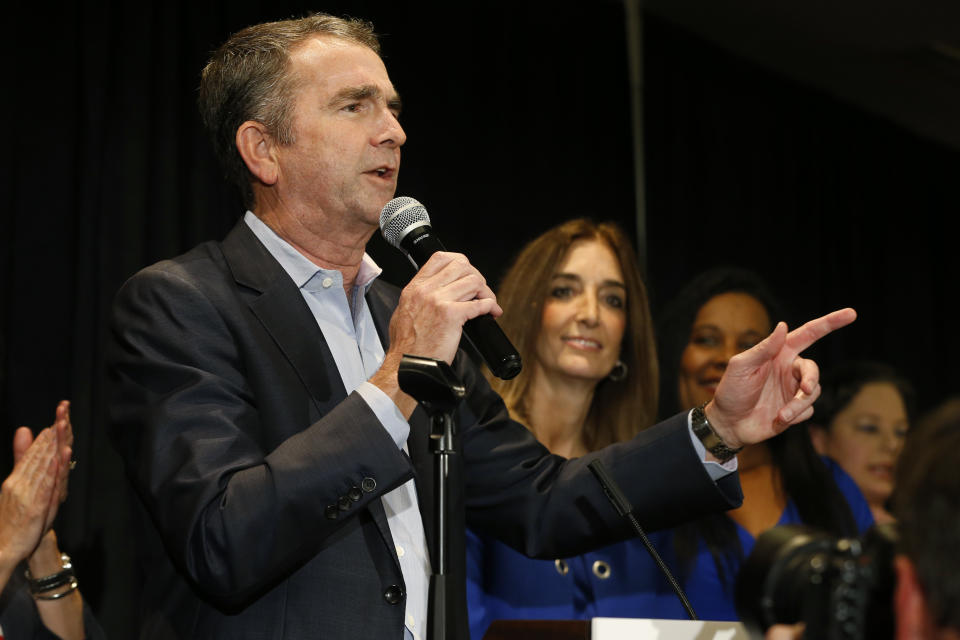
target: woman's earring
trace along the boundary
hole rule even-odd
[[[623,380],[627,377],[628,371],[627,365],[622,360],[618,359],[608,375],[609,379],[614,382],[618,382]]]

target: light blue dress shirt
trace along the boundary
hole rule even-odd
[[[398,446],[406,451],[409,425],[392,400],[377,387],[367,381],[381,366],[385,354],[364,296],[381,270],[369,256],[365,254],[352,290],[352,301],[348,303],[341,272],[319,268],[280,237],[254,214],[248,210],[244,218],[245,222],[292,279],[301,292],[319,326],[330,349],[348,394],[355,391],[366,401]],[[413,479],[381,497],[405,584],[406,595],[405,638],[415,640],[425,639],[429,579],[431,568]]]

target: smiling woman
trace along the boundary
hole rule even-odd
[[[529,243],[518,255],[496,293],[504,312],[500,323],[528,366],[511,381],[491,380],[491,384],[504,399],[513,416],[519,419],[556,453],[569,456],[581,454],[633,436],[642,428],[653,423],[656,415],[657,369],[652,324],[645,287],[639,276],[632,247],[621,230],[613,224],[576,219],[553,228]],[[554,440],[555,419],[539,411],[558,411],[571,423],[567,443],[554,450],[546,440]],[[575,404],[577,419],[569,411]]]
[[[653,422],[656,413],[657,369],[651,318],[646,294],[629,241],[615,225],[579,219],[559,225],[536,238],[521,251],[505,277],[497,294],[504,313],[499,321],[526,363],[522,372],[509,382],[491,378],[491,384],[503,396],[512,417],[526,425],[552,453],[573,458],[615,442],[626,440]],[[639,541],[622,542],[578,557],[549,560],[531,560],[496,540],[467,531],[468,602],[471,636],[479,640],[493,619],[565,619],[610,616],[664,615],[663,611],[681,610],[668,586],[658,593],[655,567]]]
[[[667,531],[656,541],[663,556],[674,566],[698,615],[703,619],[737,620],[732,597],[733,585],[740,565],[761,532],[777,524],[806,523],[843,537],[859,534],[874,522],[869,507],[852,479],[837,465],[818,456],[811,443],[805,425],[796,425],[763,443],[747,446],[737,456],[744,501],[740,508]],[[731,268],[718,268],[703,273],[686,285],[664,310],[658,322],[658,343],[662,374],[661,411],[663,416],[700,406],[712,399],[719,381],[732,358],[763,340],[784,317],[779,305],[761,278],[749,271]]]
[[[547,402],[547,406],[556,406],[546,397],[548,389],[558,391],[561,387],[587,397],[577,403],[587,410],[596,385],[611,373],[618,360],[626,319],[626,289],[618,259],[608,244],[596,239],[578,239],[572,243],[551,282],[541,315],[541,326],[532,363],[535,389],[545,388],[528,399],[527,413],[545,412],[546,407],[528,406],[533,403]],[[572,450],[556,452],[569,457],[585,453],[587,448],[581,443],[572,443]],[[544,424],[554,424],[549,420],[543,420]]]
[[[773,326],[767,308],[759,299],[748,293],[739,291],[730,291],[721,293],[707,300],[699,310],[690,330],[690,337],[682,353],[678,387],[679,402],[682,407],[694,407],[709,401],[713,396],[728,362],[731,357],[752,347],[765,338]]]

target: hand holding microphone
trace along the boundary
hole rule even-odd
[[[420,273],[411,283],[413,290],[410,294],[426,293],[424,289],[434,288],[433,294],[460,302],[476,302],[479,309],[488,305],[479,293],[492,297],[492,292],[482,282],[482,278],[465,258],[459,261],[455,258],[440,265],[426,266],[432,255],[445,250],[432,230],[426,208],[413,198],[400,197],[392,200],[381,210],[380,223],[381,231],[387,242],[405,253]],[[521,368],[520,356],[488,311],[483,312],[463,322],[463,332],[481,355],[494,374],[503,379],[509,379],[517,375]],[[400,314],[408,313],[401,298]],[[468,306],[462,306],[464,312],[471,313]],[[473,278],[481,279],[478,284]],[[433,319],[442,322],[444,318]],[[413,354],[430,356],[432,354]]]

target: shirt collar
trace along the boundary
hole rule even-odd
[[[252,212],[248,210],[244,216],[244,221],[260,241],[292,279],[298,288],[303,288],[305,284],[318,273],[328,274],[340,273],[336,270],[320,268],[303,255],[277,234],[265,223]],[[369,255],[365,252],[362,258],[354,286],[362,288],[365,293],[380,274],[382,270]]]

